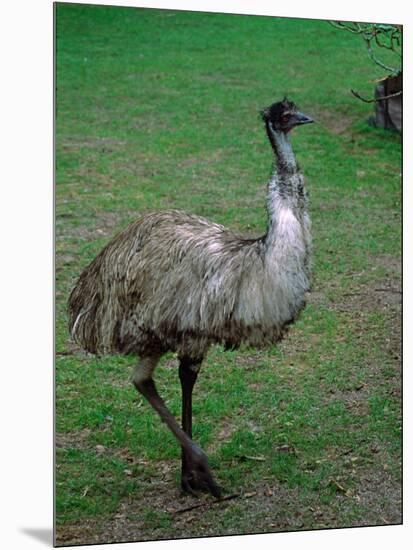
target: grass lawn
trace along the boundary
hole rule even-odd
[[[401,223],[401,137],[367,125],[372,107],[350,96],[350,87],[370,97],[379,69],[369,61],[361,39],[319,21],[57,4],[56,221],[56,520],[58,545],[401,523],[400,287]],[[212,347],[194,391],[194,437],[208,453],[214,473],[227,494],[238,493],[238,498],[211,505],[212,497],[184,497],[179,492],[180,451],[171,434],[129,382],[134,358],[114,356],[94,358],[72,344],[67,329],[66,299],[78,275],[110,238],[142,213],[170,206],[194,212],[247,234],[260,235],[266,228],[265,195],[273,157],[258,111],[286,94],[318,123],[296,131],[292,140],[310,192],[314,245],[314,278],[308,306],[283,342],[276,349],[227,351]],[[156,373],[159,390],[175,415],[180,415],[180,389],[175,356],[165,355]],[[203,505],[187,512],[179,511],[196,504]]]

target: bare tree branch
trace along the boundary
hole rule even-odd
[[[368,99],[364,98],[359,94],[355,91],[351,89],[351,93],[356,97],[364,102],[369,103],[373,103],[388,99],[394,97],[402,95],[402,91],[395,92],[395,93],[384,96],[377,98]]]
[[[396,68],[390,67],[381,62],[380,60],[376,58],[370,45],[368,47],[368,53],[373,62],[380,66],[382,68],[394,75],[398,73],[399,70]]]
[[[328,21],[333,27],[346,30],[354,34],[360,35],[365,41],[369,57],[372,61],[383,69],[387,71],[392,75],[398,74],[401,70],[401,49],[402,27],[399,25],[349,22],[335,21]],[[397,56],[397,67],[391,67],[380,60],[374,51],[373,46],[377,48],[383,49],[391,52]]]

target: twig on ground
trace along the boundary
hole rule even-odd
[[[398,293],[401,294],[402,292],[401,290],[390,288],[376,288],[373,290],[377,291],[388,292],[394,293]]]
[[[193,505],[185,508],[179,509],[173,512],[175,514],[182,514],[201,507],[208,507],[219,503],[237,498],[241,495],[239,494],[232,494],[213,501],[207,500],[209,501]]]
[[[266,458],[263,456],[257,456],[241,455],[239,458],[243,461],[249,460],[256,461],[266,461]]]

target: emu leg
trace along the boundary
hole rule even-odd
[[[133,380],[134,384],[138,391],[144,396],[166,424],[179,442],[186,455],[189,466],[194,475],[201,484],[208,488],[208,491],[218,499],[221,494],[220,489],[214,480],[210,471],[208,464],[207,456],[203,450],[191,440],[191,439],[179,425],[166,406],[164,402],[158,393],[152,377],[141,380]]]
[[[200,369],[201,361],[194,361],[186,357],[180,359],[179,371],[179,375],[182,391],[182,427],[188,437],[192,439],[192,392]],[[200,480],[194,476],[194,473],[191,469],[191,461],[187,454],[186,450],[182,447],[182,460],[181,483],[182,490],[194,495],[196,490],[208,490],[207,486],[200,484]]]

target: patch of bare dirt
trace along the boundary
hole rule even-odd
[[[331,307],[336,311],[353,314],[358,311],[361,318],[375,311],[380,311],[396,317],[400,316],[402,297],[402,292],[395,282],[389,284],[385,280],[383,282],[373,286],[366,285],[362,285],[352,292],[345,293],[340,300],[333,303]]]
[[[88,544],[173,539],[242,534],[272,533],[288,531],[395,524],[401,523],[401,498],[400,489],[382,468],[374,478],[370,472],[361,475],[357,486],[350,491],[345,487],[346,482],[327,479],[322,482],[336,488],[337,494],[333,501],[326,503],[321,501],[317,491],[308,496],[304,506],[298,488],[292,488],[274,479],[264,479],[252,487],[245,488],[240,494],[234,494],[232,499],[219,502],[207,495],[197,498],[181,494],[177,489],[160,479],[155,479],[146,487],[144,499],[129,499],[122,502],[115,515],[109,518],[83,521],[79,523],[58,528],[58,545]],[[153,513],[167,520],[165,527],[152,527]],[[366,511],[361,517],[353,518],[354,502]],[[231,515],[238,520],[226,525],[220,520],[223,514]],[[255,522],[245,521],[253,516]],[[395,498],[388,498],[392,493]]]
[[[365,525],[368,525],[374,517],[378,523],[383,525],[392,524],[400,524],[402,520],[402,488],[401,483],[396,483],[385,466],[374,471],[371,469],[362,473],[359,477],[358,491],[356,497],[359,503],[368,511]]]
[[[343,294],[337,294],[337,298],[333,300],[328,300],[322,291],[308,293],[309,301],[317,305],[327,306],[333,310],[354,315],[355,323],[362,322],[365,315],[374,312],[380,312],[392,319],[391,334],[400,337],[401,331],[401,310],[402,300],[401,261],[396,257],[389,255],[382,255],[367,259],[369,266],[366,270],[371,274],[371,280],[367,282],[359,282],[359,276],[366,273],[353,273],[346,276],[352,279],[351,289]],[[384,275],[380,277],[374,277],[377,269],[384,270]]]
[[[85,429],[77,431],[61,434],[57,433],[55,437],[55,445],[57,449],[63,449],[74,448],[79,449],[84,448],[87,446],[86,442],[89,437],[91,433],[91,429],[86,428]]]
[[[91,224],[87,226],[71,226],[69,230],[61,224],[57,224],[57,240],[64,240],[70,233],[70,237],[74,237],[86,241],[93,241],[100,237],[109,237],[114,236],[116,230],[120,230],[118,226],[124,220],[134,221],[140,215],[134,211],[124,212],[113,212],[105,211],[99,213],[93,220]],[[58,267],[67,262],[72,261],[72,257],[66,254],[64,258],[57,253],[56,262]],[[128,221],[124,225],[126,228]]]
[[[73,137],[75,138],[67,138],[59,140],[58,146],[66,150],[92,149],[96,149],[102,152],[110,152],[117,149],[124,147],[127,142],[123,140],[120,140],[108,137],[85,137],[79,138]]]
[[[237,428],[233,421],[225,419],[220,422],[220,426],[213,438],[212,437],[211,442],[206,450],[209,455],[209,453],[213,454],[222,443],[231,439],[231,437],[235,432]]]
[[[64,350],[56,351],[56,357],[58,358],[62,357],[73,356],[81,359],[86,358],[94,357],[94,355],[86,351],[80,347],[68,337],[67,341],[66,341]],[[67,298],[67,293],[64,293],[65,299]]]
[[[335,110],[327,110],[329,109],[316,109],[312,114],[315,120],[333,134],[337,135],[341,135],[347,132],[352,125],[357,119],[356,115],[346,114],[346,115],[339,113]]]
[[[195,167],[197,171],[202,169],[202,172],[209,167],[214,166],[215,163],[219,163],[224,155],[224,150],[218,148],[209,153],[208,151],[208,155],[204,155],[200,154],[196,155],[190,155],[182,159],[178,160],[177,165],[182,168],[190,168]]]
[[[372,279],[370,283],[359,283],[356,273],[353,278],[352,289],[340,295],[333,301],[325,298],[321,292],[313,294],[310,301],[351,317],[355,333],[353,337],[360,342],[360,347],[364,345],[364,334],[368,331],[370,340],[374,341],[380,348],[384,357],[391,361],[393,372],[393,397],[400,397],[401,381],[401,313],[402,299],[401,276],[401,266],[399,258],[389,255],[382,255],[370,259],[370,269],[373,274],[377,268],[386,270],[384,276]],[[369,366],[369,377],[365,384],[350,380],[347,391],[335,392],[334,397],[340,397],[347,407],[362,414],[367,414],[367,403],[370,387],[377,386],[377,381],[382,379],[382,364],[372,362]],[[374,314],[378,312],[383,319],[384,325],[378,325],[377,334],[372,331]]]

